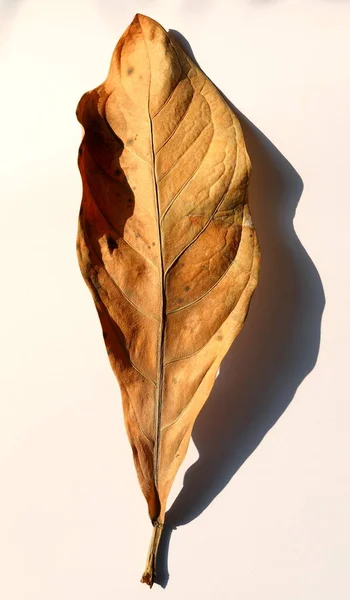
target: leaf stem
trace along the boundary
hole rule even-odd
[[[157,521],[153,521],[153,529],[150,543],[147,556],[146,566],[140,582],[148,584],[151,589],[153,584],[156,580],[156,566],[157,554],[159,543],[162,533],[163,528],[163,524]]]

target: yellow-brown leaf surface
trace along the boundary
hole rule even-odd
[[[140,484],[147,501],[154,531],[144,580],[152,586],[156,551],[171,485],[186,452],[195,419],[211,391],[220,362],[243,325],[251,296],[257,284],[260,251],[246,201],[250,164],[239,122],[211,82],[156,21],[138,14],[116,45],[106,82],[81,98],[76,114],[85,131],[79,154],[83,190],[77,244],[80,267],[96,303],[111,364],[121,388],[125,421]]]

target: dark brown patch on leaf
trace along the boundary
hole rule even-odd
[[[108,248],[111,252],[116,249],[118,248],[118,246],[117,241],[110,236],[107,236],[107,242]]]

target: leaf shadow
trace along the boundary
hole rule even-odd
[[[157,565],[157,583],[165,588],[169,580],[168,563],[169,543],[173,531],[198,517],[223,489],[277,421],[291,402],[299,385],[315,365],[319,351],[321,322],[325,299],[322,283],[316,268],[296,234],[293,225],[295,211],[303,190],[302,179],[289,162],[257,127],[222,94],[240,119],[253,167],[250,188],[250,207],[259,238],[262,254],[260,280],[252,301],[245,326],[223,361],[220,372],[210,396],[196,421],[192,436],[200,457],[186,472],[181,491],[166,515],[166,521],[159,549]],[[193,60],[198,64],[186,39],[177,30],[169,30],[169,36],[176,40]]]

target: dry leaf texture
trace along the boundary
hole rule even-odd
[[[83,192],[77,244],[80,267],[96,303],[111,364],[121,388],[125,421],[140,484],[147,501],[152,522],[162,525],[170,487],[186,452],[195,418],[206,400],[213,385],[220,362],[243,325],[251,296],[257,284],[259,260],[258,242],[247,204],[247,192],[250,164],[239,122],[212,83],[157,22],[143,15],[137,15],[116,46],[105,82],[80,100],[76,114],[85,131],[79,154],[79,163],[83,184]]]

